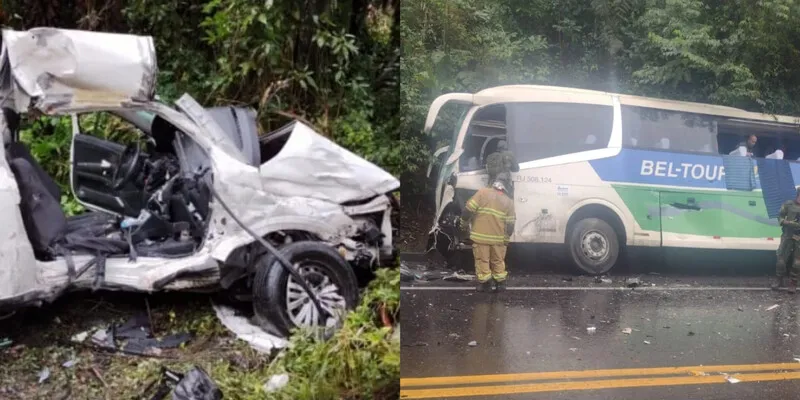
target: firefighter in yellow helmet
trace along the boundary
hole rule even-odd
[[[513,199],[509,198],[506,184],[507,180],[501,172],[490,187],[482,188],[466,203],[466,210],[462,217],[467,221],[471,221],[470,238],[473,243],[473,252],[475,260],[476,275],[478,281],[477,290],[483,292],[492,290],[492,279],[496,284],[496,291],[504,291],[507,277],[505,262],[506,248],[514,229],[515,215]]]

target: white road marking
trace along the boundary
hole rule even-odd
[[[520,286],[516,287],[506,287],[510,291],[635,291],[734,291],[770,291],[770,287],[713,287],[705,286],[691,287],[649,286],[637,287],[634,289],[626,287],[548,287],[526,286]],[[451,286],[401,286],[400,290],[411,291],[475,291],[475,287]]]

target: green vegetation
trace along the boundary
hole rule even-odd
[[[169,102],[187,91],[205,106],[231,104],[255,107],[264,134],[296,118],[313,125],[318,131],[400,177],[425,160],[420,142],[401,140],[398,95],[399,85],[400,11],[396,0],[329,1],[325,0],[223,0],[39,1],[5,0],[0,7],[0,25],[21,29],[43,26],[152,35],[155,40],[159,64],[158,95]],[[178,312],[153,310],[160,330],[192,329],[198,339],[176,353],[175,359],[141,359],[97,353],[64,342],[92,312],[71,314],[73,305],[61,311],[75,317],[70,331],[60,322],[46,321],[24,336],[28,342],[0,354],[0,387],[12,387],[25,398],[49,398],[70,389],[72,398],[129,398],[137,396],[162,365],[184,371],[192,364],[202,365],[221,386],[226,398],[265,399],[262,387],[271,374],[285,371],[291,376],[287,388],[266,398],[327,399],[398,398],[399,340],[398,294],[399,274],[396,270],[382,270],[363,296],[362,306],[349,316],[344,328],[328,341],[320,343],[302,331],[292,338],[292,347],[273,361],[232,340],[217,322],[208,304],[196,304]],[[42,118],[25,121],[21,136],[42,166],[68,192],[71,123],[65,118]],[[81,125],[114,140],[124,140],[128,134],[113,117]],[[61,201],[68,214],[80,213],[81,208],[68,193]],[[36,373],[47,364],[54,375],[42,385],[36,385]],[[75,354],[82,360],[73,370],[60,367],[60,363]],[[84,311],[92,305],[76,304],[73,308]],[[92,366],[102,373],[103,379],[96,378]]]
[[[793,0],[761,0],[756,2],[741,0],[562,0],[408,0],[403,3],[402,33],[401,90],[402,125],[410,140],[429,143],[430,139],[420,137],[427,108],[437,95],[447,92],[474,92],[487,87],[508,84],[541,84],[574,87],[718,104],[771,113],[800,115],[800,44],[796,39],[800,33],[800,2]],[[450,136],[457,113],[446,115],[448,124],[439,124],[435,132],[440,140]],[[406,188],[424,192],[431,189],[418,185]]]

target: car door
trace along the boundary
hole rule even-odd
[[[129,182],[122,188],[118,190],[112,189],[112,178],[126,145],[106,138],[96,129],[103,117],[114,118],[110,115],[101,115],[102,113],[72,115],[73,129],[71,152],[71,185],[74,195],[80,203],[89,209],[121,215],[132,216],[137,216],[144,205],[142,189],[133,182]],[[140,157],[146,156],[143,151]],[[95,122],[94,126],[88,122]]]

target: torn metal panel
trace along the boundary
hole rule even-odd
[[[313,131],[313,129],[299,122],[294,122],[288,140],[277,155],[260,166],[260,174],[269,183],[267,190],[280,196],[299,196],[319,199],[341,204],[350,201],[364,200],[396,190],[401,186],[395,177],[379,167],[345,149]]]
[[[177,107],[182,111],[198,126],[203,129],[203,133],[210,142],[211,147],[216,147],[224,151],[228,156],[232,157],[239,162],[247,165],[247,159],[244,154],[240,151],[229,135],[223,130],[215,119],[193,98],[187,94],[183,94],[176,102]]]
[[[129,100],[148,101],[154,97],[157,69],[155,47],[152,37],[50,28],[35,28],[27,31],[2,30],[2,44],[4,57],[1,62],[4,66],[0,68],[4,76],[0,78],[4,86],[13,85],[14,97],[19,96],[13,108],[22,111],[26,106],[22,95],[36,99],[36,106],[46,112],[63,107],[68,108],[81,103],[96,103],[111,104]]]

